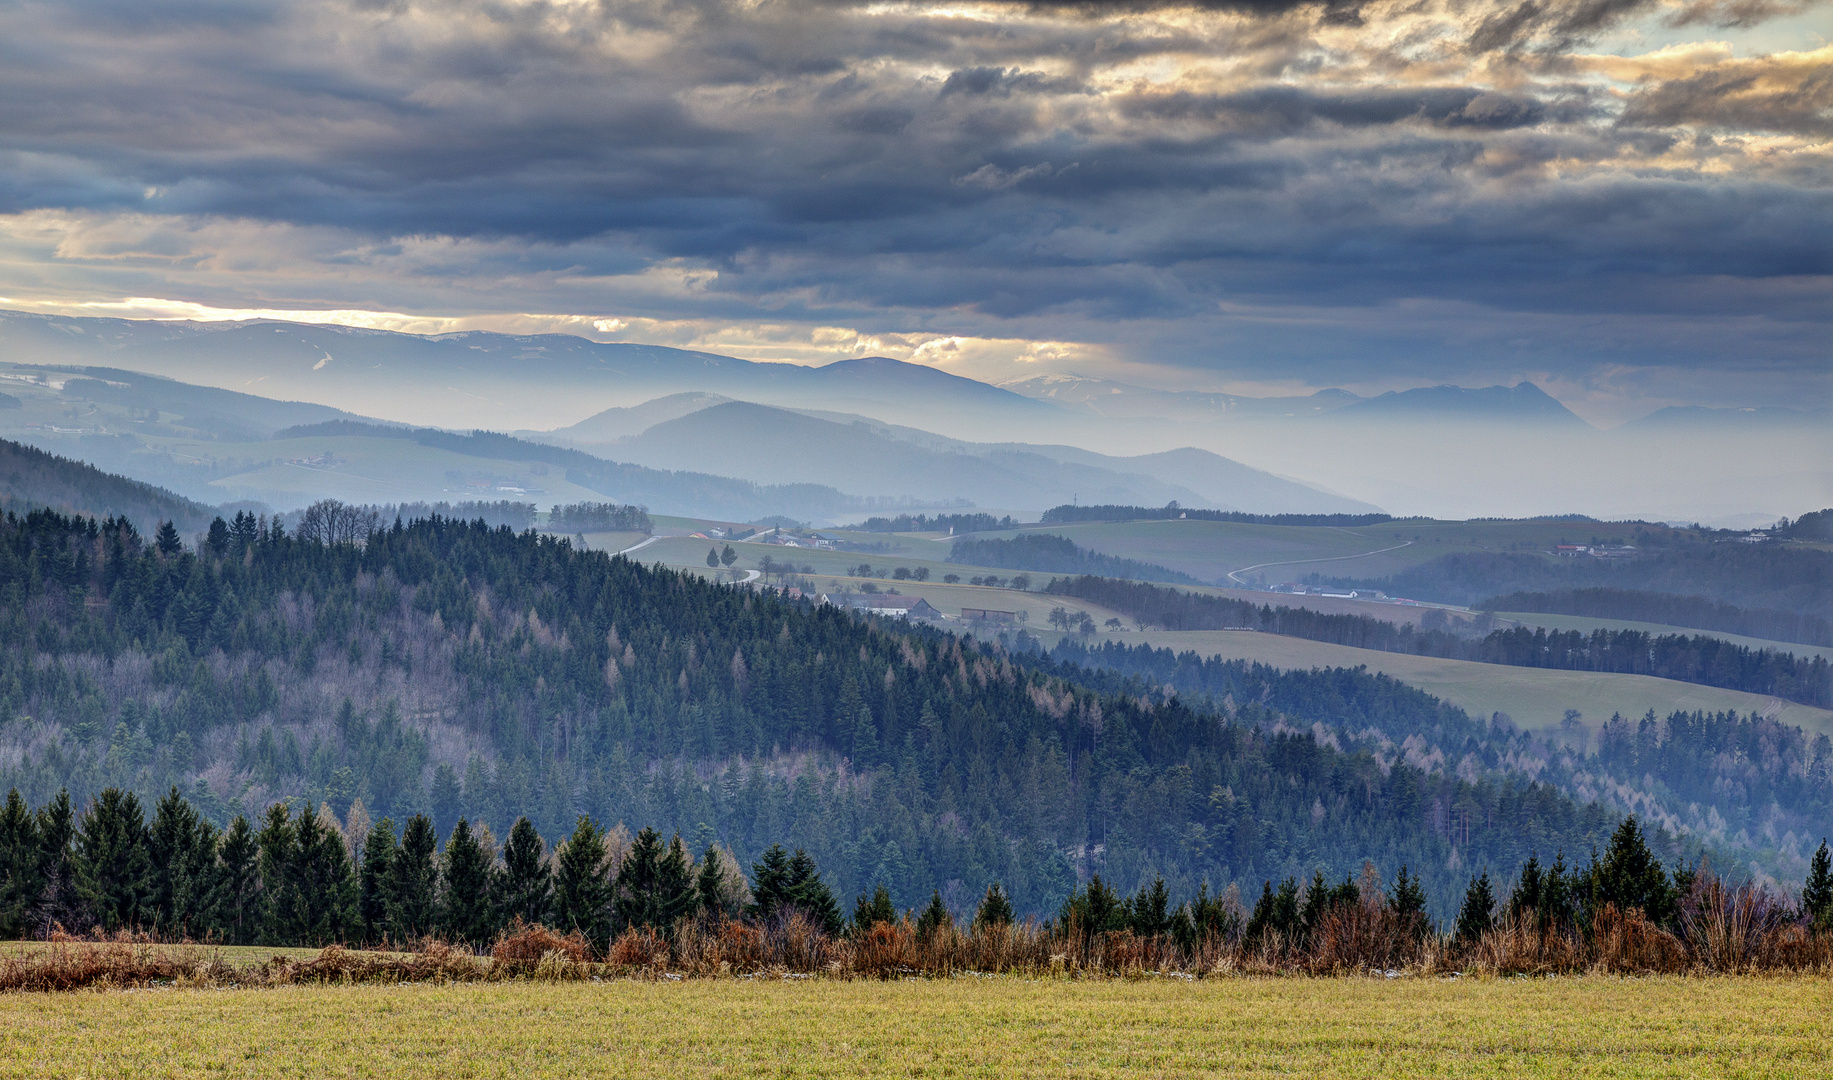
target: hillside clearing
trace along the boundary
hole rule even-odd
[[[1036,981],[963,979],[882,983],[717,981],[291,988],[272,990],[12,995],[0,1000],[9,1053],[0,1057],[0,1077],[179,1076],[547,1077],[592,1075],[929,1077],[1290,1076],[1771,1076],[1823,1074],[1833,1066],[1833,1047],[1821,1030],[1828,990],[1818,979],[1587,979],[1558,980],[1376,980]]]
[[[1646,676],[1519,667],[1384,652],[1259,632],[1209,631],[1145,631],[1107,636],[1124,644],[1197,651],[1199,655],[1258,662],[1285,669],[1366,666],[1442,698],[1481,718],[1501,711],[1524,729],[1558,728],[1566,709],[1579,709],[1587,726],[1594,727],[1615,712],[1635,719],[1651,708],[1661,717],[1675,710],[1709,710],[1764,711],[1773,699],[1760,695]],[[1812,731],[1833,732],[1833,711],[1784,702],[1779,719]]]

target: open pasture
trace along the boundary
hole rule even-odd
[[[1818,978],[1296,979],[1037,981],[964,978],[889,982],[707,980],[549,984],[306,986],[234,991],[164,990],[0,997],[0,1077],[138,1076],[359,1077],[763,1076],[832,1077],[1478,1076],[1751,1077],[1826,1075],[1833,1067],[1833,1047],[1823,1027],[1833,990]]]

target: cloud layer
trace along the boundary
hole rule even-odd
[[[1826,396],[1833,240],[1833,48],[1804,30],[1795,52],[1756,47],[1801,25],[1827,27],[1829,7],[1784,0],[1391,0],[908,4],[805,0],[446,0],[171,0],[10,3],[0,23],[0,293],[27,304],[154,295],[227,308],[366,308],[463,319],[557,312],[600,337],[778,340],[809,357],[885,342],[909,352],[937,340],[1017,343],[975,351],[991,367],[1070,356],[1173,382],[1383,385],[1532,376],[1592,395],[1747,396]]]

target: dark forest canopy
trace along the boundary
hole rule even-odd
[[[1090,574],[1183,584],[1199,584],[1198,580],[1187,574],[1159,565],[1083,549],[1067,538],[1047,533],[1027,532],[1009,539],[970,538],[956,541],[947,559],[953,563],[1057,574]]]
[[[162,488],[103,472],[90,465],[9,440],[0,439],[0,476],[5,478],[4,491],[0,491],[0,510],[23,514],[37,508],[49,508],[68,514],[102,517],[123,516],[149,532],[163,521],[173,521],[185,536],[204,527],[216,510]]]
[[[1554,559],[1527,553],[1471,552],[1449,554],[1378,580],[1311,576],[1306,581],[1349,588],[1372,587],[1419,599],[1469,605],[1500,594],[1598,588],[1625,589],[1703,597],[1743,607],[1789,611],[1822,617],[1833,608],[1833,553],[1798,544],[1739,542],[1667,531],[1658,547],[1639,535],[1633,541],[1642,545],[1643,555],[1629,559]]]
[[[1823,657],[1800,657],[1770,649],[1753,649],[1704,635],[1655,635],[1633,630],[1558,631],[1521,627],[1491,631],[1480,637],[1380,620],[1364,615],[1323,613],[1304,608],[1277,607],[1102,577],[1084,576],[1050,581],[1044,591],[1100,603],[1144,623],[1172,630],[1211,630],[1242,627],[1347,646],[1514,666],[1645,675],[1763,694],[1823,707],[1833,706],[1833,670]]]
[[[909,532],[948,531],[958,533],[982,532],[1015,528],[1017,524],[1010,516],[998,517],[985,513],[938,513],[932,516],[901,514],[891,517],[871,517],[860,523],[842,527],[850,531],[883,532]]]
[[[1130,890],[1162,874],[1175,890],[1349,871],[1368,859],[1387,872],[1406,862],[1435,896],[1452,896],[1471,867],[1511,868],[1534,852],[1585,851],[1612,828],[1616,814],[1517,776],[1458,777],[1432,742],[1339,750],[1331,675],[1296,716],[1248,699],[1220,712],[1137,688],[1101,693],[1071,671],[1017,664],[996,646],[710,583],[572,547],[565,540],[441,518],[398,525],[345,545],[303,541],[244,514],[189,552],[171,536],[148,544],[130,526],[40,513],[0,523],[0,782],[40,804],[66,786],[81,801],[112,785],[152,799],[175,783],[207,819],[222,824],[286,798],[344,816],[359,798],[375,818],[426,814],[443,833],[462,816],[503,835],[519,814],[551,837],[570,832],[580,813],[682,833],[698,851],[716,840],[748,860],[776,841],[808,850],[844,896],[881,881],[908,907],[937,887],[967,896],[1001,880],[1020,911],[1047,912],[1092,872]],[[1412,727],[1455,739],[1456,716],[1425,697],[1395,700]]]
[[[1163,507],[1148,507],[1117,505],[1060,505],[1045,512],[1041,519],[1043,524],[1061,524],[1075,522],[1115,522],[1141,520],[1167,520],[1182,519],[1272,525],[1349,527],[1382,524],[1397,520],[1390,515],[1382,513],[1356,514],[1301,514],[1297,513],[1265,514],[1186,508],[1173,502]]]
[[[1673,625],[1818,646],[1833,646],[1833,623],[1818,615],[1798,612],[1742,608],[1705,597],[1601,587],[1543,592],[1517,592],[1484,600],[1475,606],[1485,611],[1562,614]]]

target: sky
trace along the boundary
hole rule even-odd
[[[1670,404],[1828,406],[1833,392],[1833,4],[1825,0],[1275,0],[905,4],[809,0],[297,0],[4,0],[0,24],[0,308],[158,318],[292,317],[428,332],[465,328],[565,332],[803,363],[888,354],[996,382],[1066,371],[1158,387],[1260,394],[1533,380],[1594,423],[1612,424]]]

